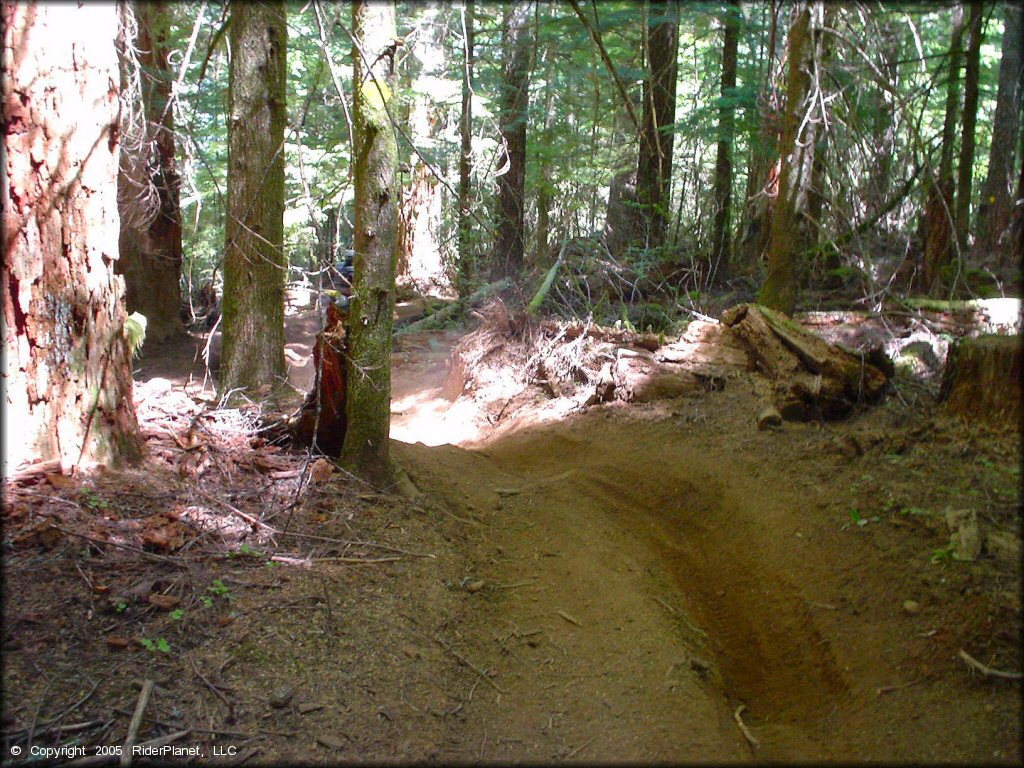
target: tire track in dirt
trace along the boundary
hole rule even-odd
[[[526,431],[495,442],[483,452],[444,448],[446,459],[427,484],[471,515],[486,509],[484,533],[515,566],[490,570],[489,577],[514,583],[524,574],[522,560],[547,588],[524,595],[495,595],[482,622],[531,627],[564,611],[586,627],[583,633],[559,620],[550,628],[569,653],[591,669],[603,669],[611,655],[624,677],[591,678],[580,698],[555,701],[544,695],[543,675],[531,675],[527,664],[511,664],[503,674],[513,675],[536,706],[579,707],[569,718],[589,719],[593,724],[576,735],[579,743],[602,732],[602,718],[587,705],[587,697],[623,701],[636,718],[619,717],[614,727],[639,739],[627,747],[626,736],[603,739],[603,748],[586,756],[604,759],[734,759],[750,753],[730,715],[740,703],[747,706],[747,724],[769,723],[763,756],[785,757],[788,744],[800,744],[802,757],[820,751],[822,722],[849,694],[841,668],[793,581],[777,569],[759,534],[771,512],[756,493],[747,501],[741,489],[729,491],[729,466],[710,471],[696,456],[679,455],[679,445],[653,445],[648,424],[585,417],[571,424]],[[681,675],[692,700],[685,706],[664,697],[665,678]],[[699,731],[710,736],[699,744],[661,734],[659,722],[669,731]],[[413,459],[422,481],[430,449],[420,448]],[[497,497],[494,488],[517,491],[511,498]]]

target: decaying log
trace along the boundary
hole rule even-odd
[[[439,329],[451,318],[455,316],[463,306],[460,302],[454,302],[424,318],[396,330],[396,335],[401,335]],[[476,290],[467,300],[468,305],[474,307],[481,305],[487,299],[507,289],[511,284],[510,279],[504,279],[483,286]]]
[[[728,310],[722,317],[723,324],[732,329],[747,349],[756,369],[774,383],[774,404],[786,420],[805,420],[817,417],[835,418],[847,415],[857,403],[872,402],[878,399],[884,391],[888,381],[885,373],[863,356],[829,343],[807,331],[783,314],[759,305],[743,304]]]
[[[1019,429],[1022,412],[1021,407],[1022,362],[1021,336],[983,335],[978,337],[963,339],[951,349],[947,361],[940,397],[948,411],[966,420],[980,420],[992,426],[1004,426],[1011,429]]]
[[[303,446],[313,445],[315,433],[315,447],[328,455],[336,456],[341,454],[346,428],[345,404],[346,382],[344,316],[334,303],[328,305],[324,328],[317,336],[313,352],[315,375],[313,388],[306,397],[293,428],[293,438],[296,443]]]

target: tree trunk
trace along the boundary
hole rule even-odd
[[[636,231],[639,248],[660,248],[665,242],[669,220],[674,130],[678,40],[678,4],[676,0],[646,0],[647,26],[646,32],[647,74],[644,82],[642,120],[637,176],[637,197],[639,222]]]
[[[499,123],[502,145],[498,153],[498,166],[505,171],[497,180],[500,215],[495,248],[495,260],[492,274],[496,278],[515,275],[522,269],[524,257],[524,217],[527,117],[530,65],[529,24],[531,3],[517,0],[505,8],[503,23],[503,59]]]
[[[353,5],[352,18],[354,42],[353,83],[355,232],[354,247],[355,253],[353,291],[348,328],[347,393],[346,406],[347,428],[341,460],[355,473],[380,488],[393,483],[396,474],[389,453],[392,330],[395,295],[397,215],[397,144],[388,111],[394,105],[396,32],[394,3],[358,0]]]
[[[537,245],[535,264],[547,267],[551,256],[550,229],[550,211],[552,199],[551,164],[546,153],[540,160],[540,178],[537,194],[537,231],[536,235]],[[553,144],[552,135],[555,115],[554,110],[554,88],[552,81],[554,74],[553,59],[555,48],[553,39],[548,42],[545,54],[544,118],[542,127],[541,146],[550,148]]]
[[[994,427],[1019,430],[1021,421],[1021,386],[1023,382],[1021,336],[983,335],[976,338],[964,338],[949,351],[940,396],[945,409],[970,422],[982,421]]]
[[[821,119],[819,102],[810,103],[811,72],[821,63],[822,43],[820,30],[824,9],[820,1],[795,3],[787,47],[788,77],[785,114],[779,152],[781,159],[778,196],[775,202],[767,258],[767,276],[758,301],[767,306],[791,314],[795,308],[798,294],[802,259],[809,240],[808,203],[814,160],[818,124]]]
[[[952,250],[953,224],[952,218],[954,211],[952,164],[956,129],[959,107],[959,77],[963,23],[962,7],[958,3],[953,10],[951,42],[948,64],[946,104],[942,135],[940,162],[938,173],[926,186],[926,197],[924,249],[922,269],[922,287],[926,292],[935,293],[941,289],[938,279],[940,270],[950,262]]]
[[[287,33],[283,0],[264,0],[260,2],[232,4],[229,38],[231,56],[229,76],[228,163],[224,289],[222,305],[223,339],[219,376],[221,393],[236,388],[256,388],[275,383],[285,375],[284,350],[284,288],[286,265],[283,251],[285,91]]]
[[[969,4],[970,12],[968,25],[969,39],[965,63],[965,89],[960,154],[958,164],[956,207],[954,216],[958,250],[961,255],[966,253],[970,219],[970,209],[975,150],[975,130],[977,119],[979,95],[980,49],[983,42],[983,16],[984,8],[981,0],[973,0]]]
[[[744,271],[753,272],[760,263],[770,238],[772,212],[777,194],[777,152],[781,134],[780,99],[775,83],[775,56],[779,3],[773,0],[770,6],[770,18],[766,73],[758,101],[758,114],[757,129],[749,135],[750,150],[747,171],[746,198],[746,224],[738,255]]]
[[[724,15],[724,32],[720,92],[721,104],[719,108],[718,139],[714,189],[715,211],[710,272],[711,279],[723,280],[729,275],[731,256],[731,199],[733,172],[732,161],[732,150],[735,120],[735,96],[740,15],[739,0],[731,0]]]
[[[458,202],[459,207],[458,230],[458,243],[459,257],[456,280],[457,293],[462,300],[469,296],[475,275],[475,263],[471,241],[471,182],[473,170],[472,157],[472,88],[474,45],[474,0],[467,0],[464,4],[464,55],[462,85],[462,98],[459,127],[460,135],[460,148]]]
[[[122,148],[118,181],[118,201],[121,218],[119,271],[125,278],[127,311],[140,313],[147,318],[146,338],[155,342],[184,332],[181,316],[182,223],[179,203],[181,182],[176,163],[173,109],[170,105],[172,74],[168,59],[169,10],[165,2],[138,2],[123,6],[122,14],[135,14],[138,31],[137,40],[124,42],[137,48],[141,93],[134,93],[122,76],[122,89],[128,88],[128,98],[141,98],[141,109],[122,109]],[[124,119],[130,115],[141,124],[135,126]]]
[[[1004,30],[1002,41],[995,112],[993,122],[987,174],[982,190],[978,221],[975,249],[982,263],[1001,264],[1011,252],[1006,241],[1013,211],[1014,163],[1020,129],[1021,92],[1024,81],[1024,8],[1014,3],[1005,3],[1004,8]]]
[[[65,466],[111,463],[140,456],[141,448],[133,404],[129,346],[125,335],[124,280],[113,271],[119,253],[116,184],[119,155],[119,80],[116,47],[118,12],[112,4],[3,3],[2,8],[4,77],[2,83],[4,138],[3,225],[3,283],[4,475],[24,462],[57,460]]]

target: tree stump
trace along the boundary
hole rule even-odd
[[[328,304],[324,328],[317,336],[313,351],[315,376],[313,388],[306,397],[293,428],[293,438],[296,443],[303,446],[312,445],[327,455],[338,456],[342,449],[347,425],[345,407],[346,385],[344,315],[335,303]]]
[[[944,375],[940,396],[946,410],[967,421],[980,420],[991,426],[1003,426],[1014,429],[1019,428],[1022,413],[1021,406],[1022,360],[1021,337],[1017,335],[983,335],[978,337],[963,339],[950,350]]]
[[[827,342],[802,328],[784,314],[759,305],[742,304],[723,313],[722,323],[730,328],[746,348],[755,368],[774,383],[774,404],[785,420],[808,420],[812,418],[838,418],[848,415],[858,403],[874,402],[882,395],[888,382],[886,374],[868,358]]]

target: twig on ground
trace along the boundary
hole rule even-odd
[[[56,526],[53,527],[64,534],[87,540],[100,545],[106,545],[134,552],[143,556],[163,562],[168,562],[176,565],[180,567],[187,567],[179,558],[151,553],[137,547],[108,540],[99,539]]]
[[[581,627],[582,623],[577,619],[560,609],[555,612],[568,622],[577,626]]]
[[[746,706],[741,704],[735,711],[733,715],[734,719],[743,735],[750,745],[755,748],[759,747],[759,742],[750,731],[742,719],[742,712]]]
[[[529,579],[524,581],[508,584],[494,585],[494,589],[514,589],[527,586],[530,586],[536,583],[538,579],[537,577],[532,577]]]
[[[218,503],[248,522],[254,527],[261,527],[273,534],[280,534],[281,532],[257,518],[249,514],[242,511],[236,507],[220,498],[215,497],[200,490],[196,489],[196,493],[200,496],[210,501]]]
[[[133,715],[130,723],[119,762],[121,768],[126,768],[131,764],[133,753],[133,747],[136,741],[146,707],[155,684],[153,680],[147,679],[144,683]]]
[[[294,565],[310,566],[315,563],[328,562],[335,562],[355,564],[378,564],[402,561],[403,557],[360,558],[356,557],[334,556],[311,558],[294,557],[282,555],[273,555],[270,559],[271,561],[284,563]]]
[[[201,673],[192,656],[188,655],[189,662],[194,672],[207,687],[223,702],[230,712],[234,712],[231,703],[219,688],[212,683]]]
[[[1019,680],[1024,678],[1024,674],[1017,672],[1010,672],[998,670],[987,666],[971,656],[961,648],[958,655],[970,668],[979,672],[983,675],[1012,680]]]
[[[901,684],[895,685],[881,686],[876,689],[876,696],[880,696],[889,693],[904,689],[917,684],[922,681],[919,679],[913,681]]]
[[[449,644],[439,637],[435,635],[433,639],[449,652],[454,658],[474,672],[492,687],[500,693],[506,694],[508,692],[495,683],[484,669],[476,666]]]
[[[583,750],[596,740],[597,736],[595,735],[589,739],[589,740],[575,748],[567,754],[566,759],[570,759],[574,757]]]

